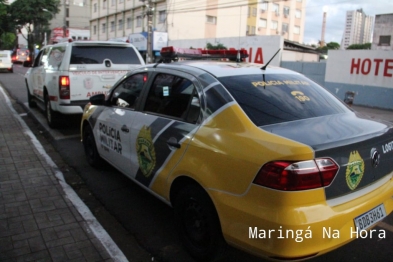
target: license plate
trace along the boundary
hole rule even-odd
[[[355,218],[354,221],[357,231],[364,230],[366,230],[374,225],[378,222],[384,219],[387,215],[383,204],[380,205],[365,213]]]

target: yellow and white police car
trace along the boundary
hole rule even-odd
[[[84,110],[81,125],[81,135],[88,163],[96,166],[103,158],[131,179],[174,208],[176,222],[185,247],[195,257],[202,260],[222,255],[227,243],[248,252],[273,259],[293,260],[310,258],[323,254],[366,234],[393,210],[393,126],[389,123],[368,118],[353,111],[326,90],[302,75],[285,69],[231,61],[208,61],[199,59],[143,66],[123,76],[107,94],[94,96]],[[221,56],[226,57],[246,56],[246,52],[216,51],[213,55],[206,51],[184,50],[168,47],[161,54],[167,60],[175,59],[182,52],[198,58]]]

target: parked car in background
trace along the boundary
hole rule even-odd
[[[11,51],[7,50],[0,50],[0,70],[7,70],[7,71],[12,73],[13,71],[13,65],[11,57]]]
[[[33,107],[37,105],[41,106],[45,113],[47,121],[50,127],[55,128],[61,120],[61,114],[82,114],[83,109],[90,97],[96,94],[105,94],[115,83],[119,79],[129,71],[144,64],[143,60],[137,49],[132,45],[128,43],[101,41],[77,41],[73,42],[65,42],[54,45],[47,46],[41,49],[31,67],[26,73],[25,78],[29,106]],[[29,66],[25,61],[24,66]]]
[[[28,49],[24,48],[18,48],[14,50],[12,54],[12,59],[13,63],[22,63],[26,61],[30,61],[30,51]]]
[[[301,74],[281,68],[243,62],[207,61],[202,60],[210,57],[240,60],[236,52],[215,50],[209,51],[179,49],[168,47],[160,54],[167,61],[177,60],[182,52],[186,59],[192,57],[199,60],[155,64],[136,69],[125,76],[105,95],[92,96],[84,111],[81,123],[81,135],[88,163],[97,166],[105,160],[155,196],[174,208],[174,217],[182,242],[193,257],[205,261],[225,255],[226,243],[254,254],[274,260],[302,260],[315,257],[335,249],[365,234],[393,211],[393,127],[392,123],[373,119],[355,112],[325,89]]]

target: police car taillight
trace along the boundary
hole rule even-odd
[[[244,49],[237,50],[233,49],[228,50],[224,49],[218,50],[210,50],[194,49],[180,48],[176,48],[172,46],[168,46],[170,47],[165,47],[161,49],[160,53],[164,60],[174,60],[178,58],[199,59],[224,59],[237,60],[241,61],[241,59],[247,58],[249,53]]]
[[[60,76],[59,79],[59,95],[60,99],[70,99],[70,84],[69,77],[67,76]]]
[[[339,168],[337,164],[331,158],[320,158],[318,159],[298,162],[280,161],[269,162],[263,166],[252,183],[278,190],[291,191],[305,190],[322,187],[330,185],[337,173]]]

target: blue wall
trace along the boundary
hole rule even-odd
[[[287,62],[281,61],[281,67],[289,69],[303,74],[314,81],[321,85],[341,99],[344,100],[346,91],[354,91],[356,94],[354,100],[354,105],[359,105],[378,108],[384,109],[388,109],[393,110],[393,88],[378,87],[372,86],[364,86],[347,84],[330,82],[325,82],[326,62]]]

